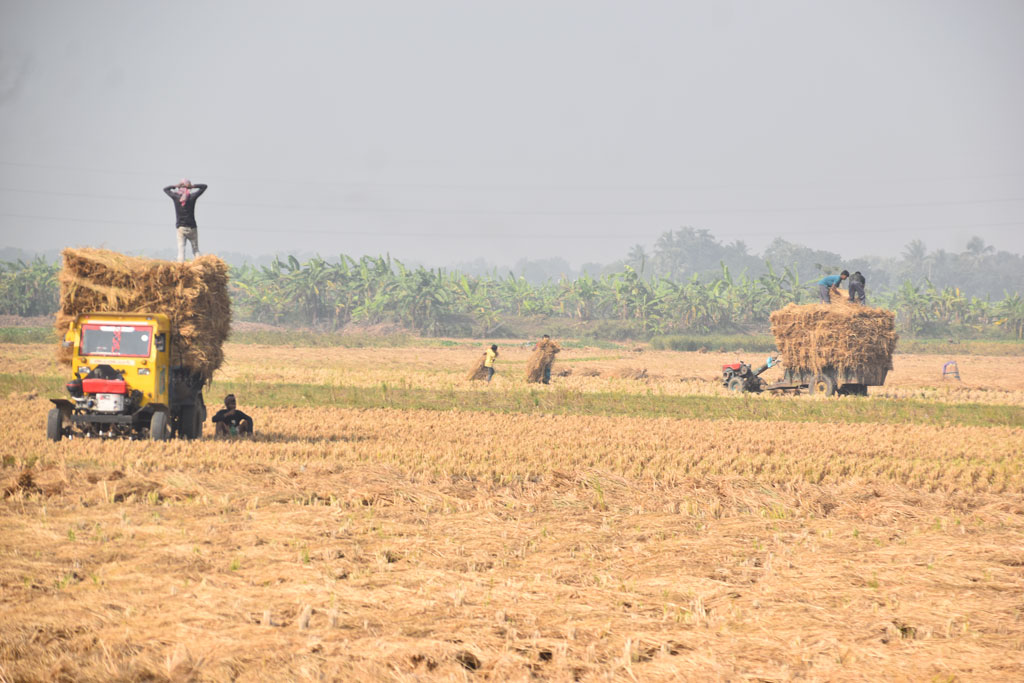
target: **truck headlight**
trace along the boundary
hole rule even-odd
[[[90,371],[90,370],[89,366],[79,366],[77,372],[81,375],[87,375]]]
[[[150,373],[150,369],[148,368],[140,368],[136,371],[138,375],[149,375]]]

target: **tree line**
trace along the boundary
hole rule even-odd
[[[615,322],[604,335],[637,337],[676,333],[701,334],[767,331],[769,313],[790,303],[808,303],[817,300],[813,277],[807,281],[794,265],[777,269],[768,261],[758,276],[735,272],[722,260],[717,272],[650,276],[644,268],[625,263],[616,271],[533,283],[515,273],[474,275],[439,268],[411,267],[387,256],[355,258],[341,254],[335,262],[316,257],[301,262],[293,255],[264,266],[243,265],[231,268],[231,289],[236,320],[336,329],[352,324],[394,323],[428,336],[498,336],[507,320],[535,317],[584,323]],[[969,295],[954,285],[938,286],[927,278],[919,280],[907,279],[888,291],[869,288],[869,303],[896,311],[899,330],[917,336],[1001,336],[1024,339],[1024,303],[1018,290],[997,299]],[[52,314],[58,306],[57,265],[40,258],[4,263],[0,266],[0,313],[27,316]]]

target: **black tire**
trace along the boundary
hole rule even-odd
[[[734,377],[729,380],[727,387],[730,392],[731,391],[741,393],[745,391],[745,382],[742,378],[738,377]]]
[[[808,388],[810,394],[818,396],[830,397],[835,395],[837,389],[835,380],[829,375],[823,374],[819,374],[814,377]]]
[[[48,440],[55,442],[61,441],[63,434],[63,416],[61,412],[57,407],[49,411],[47,421],[46,433]]]
[[[168,439],[168,416],[166,412],[158,410],[153,413],[150,422],[150,439],[154,441],[163,441]]]
[[[845,384],[840,387],[839,393],[843,396],[858,396],[860,397],[867,396],[867,389],[866,385],[860,384]]]

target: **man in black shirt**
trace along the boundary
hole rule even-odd
[[[236,398],[232,393],[224,398],[224,408],[220,410],[211,418],[215,426],[217,437],[227,437],[241,435],[251,436],[253,432],[253,421],[251,417],[236,408]]]
[[[207,184],[198,184],[194,185],[187,179],[183,179],[176,185],[169,185],[162,190],[174,201],[176,216],[178,256],[178,261],[182,263],[185,259],[185,245],[187,239],[191,244],[194,258],[199,255],[197,226],[195,218],[195,202],[207,189]]]
[[[848,287],[849,295],[849,301],[863,305],[866,305],[866,299],[865,290],[866,278],[857,270],[849,279]]]

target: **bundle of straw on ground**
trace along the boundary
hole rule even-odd
[[[892,369],[892,357],[898,338],[894,324],[894,312],[836,300],[831,304],[789,305],[770,314],[771,330],[785,366],[797,370],[809,370],[816,373],[827,367],[833,368],[840,376],[848,372],[873,377]]]
[[[545,373],[552,365],[556,354],[560,352],[560,346],[552,340],[546,339],[538,342],[532,354],[528,360],[526,372],[527,382],[534,383],[538,383],[544,380]]]
[[[467,376],[467,380],[486,380],[488,375],[485,365],[486,357],[486,353],[481,354]]]
[[[167,315],[172,325],[171,351],[173,364],[188,367],[208,381],[223,362],[223,345],[230,331],[231,307],[228,291],[228,265],[214,255],[205,255],[184,263],[133,257],[107,250],[86,248],[76,249],[69,248],[62,251],[63,267],[59,275],[60,290],[60,308],[56,316],[56,330],[61,339],[76,315],[87,313],[159,313]],[[70,363],[70,350],[61,348],[59,359],[66,364]]]

